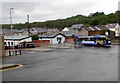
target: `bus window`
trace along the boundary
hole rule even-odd
[[[96,38],[96,40],[105,40],[105,38]]]
[[[95,41],[95,38],[90,38],[90,41]]]
[[[82,38],[78,38],[78,41],[82,41],[83,39]]]
[[[82,41],[88,41],[88,38],[83,38]]]

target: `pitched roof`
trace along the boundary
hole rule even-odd
[[[53,33],[51,34],[47,34],[39,35],[40,38],[53,38],[57,36],[57,35],[61,35],[66,36],[64,34],[60,33]]]
[[[109,23],[111,24],[107,24],[106,27],[111,28],[115,28],[118,23]]]
[[[73,24],[71,28],[79,28],[79,29],[84,25],[82,24],[75,24],[74,26]]]
[[[84,28],[89,31],[93,31],[100,30],[108,30],[108,28],[104,25],[97,25],[97,26],[85,27]]]
[[[108,28],[104,25],[97,25],[99,26],[95,26],[97,27],[101,30],[108,30]]]
[[[40,33],[38,32],[46,32],[46,28],[30,28],[30,32],[32,33],[36,32]]]
[[[58,31],[56,30],[60,31],[56,28],[50,28],[46,29],[47,32]]]
[[[47,28],[49,29],[45,28],[30,28],[30,32],[32,33],[37,32],[39,33],[44,32],[50,32],[58,30],[59,29],[51,29]]]
[[[27,38],[29,38],[29,36],[25,36],[21,35],[22,36],[13,36],[13,40],[21,40]],[[4,36],[4,39],[7,40],[12,40],[12,36]]]
[[[65,27],[62,31],[71,31],[67,28],[69,27]]]
[[[83,27],[88,31],[93,31],[95,30],[91,27]]]
[[[15,33],[21,33],[25,30],[22,29],[21,30],[17,30],[13,32]]]
[[[1,32],[0,33],[5,34],[11,34],[11,29],[7,29],[4,28],[0,29]],[[16,29],[12,29],[13,32],[19,31]]]

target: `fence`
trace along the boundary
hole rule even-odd
[[[22,54],[21,49],[16,49],[18,50],[14,49],[16,50],[6,50],[6,56],[9,56],[20,55]]]

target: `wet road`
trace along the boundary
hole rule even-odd
[[[16,56],[8,57],[3,60],[3,63],[11,63],[22,64],[25,66],[20,68],[6,71],[3,71],[3,81],[118,81],[118,45],[114,45],[110,48],[106,48],[102,47],[99,48],[95,47],[85,47],[66,49],[56,49],[55,51],[47,52],[35,52],[29,51],[29,53],[24,53],[24,54],[20,56]]]

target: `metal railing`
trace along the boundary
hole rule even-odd
[[[16,49],[18,50],[6,50],[6,56],[10,56],[21,55],[22,53],[21,49]]]

